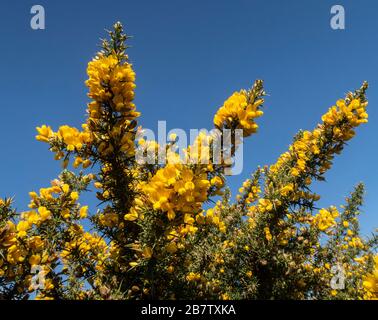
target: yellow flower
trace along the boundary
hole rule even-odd
[[[65,143],[68,151],[80,150],[83,146],[83,142],[82,137],[80,131],[76,128],[71,127],[66,125],[64,125],[59,128],[57,135],[57,137]]]
[[[191,272],[186,276],[186,279],[189,281],[199,281],[201,279],[201,275],[197,273]]]
[[[41,260],[41,256],[37,254],[35,254],[31,256],[30,257],[28,261],[31,266],[36,265],[38,265],[39,264]]]
[[[272,235],[270,231],[269,227],[265,227],[264,229],[265,235],[265,237],[267,241],[271,241],[272,239]]]
[[[225,293],[221,295],[221,300],[230,300],[230,298],[228,294],[226,293]]]
[[[44,221],[50,219],[52,215],[51,211],[50,211],[45,207],[40,207],[39,206],[38,211],[40,215],[41,221]]]
[[[53,132],[50,126],[42,125],[41,127],[37,127],[36,129],[38,133],[38,134],[36,137],[37,140],[40,141],[44,142],[48,142],[51,137],[53,136]]]
[[[44,242],[40,236],[36,236],[29,238],[28,244],[31,249],[37,251],[41,250],[43,248],[44,244]]]
[[[94,184],[95,188],[100,189],[102,188],[102,184],[99,182],[94,182]]]
[[[167,215],[167,216],[169,220],[173,220],[174,219],[176,215],[174,211],[172,210],[168,210]]]
[[[89,206],[84,206],[80,208],[79,213],[79,217],[82,218],[82,219],[87,217],[88,207]]]
[[[378,299],[378,255],[375,255],[374,260],[374,268],[372,272],[368,274],[363,277],[363,285],[364,289],[366,292],[366,298],[369,299]]]
[[[355,262],[360,263],[364,263],[365,259],[362,257],[357,257],[353,259]]]
[[[7,261],[12,264],[16,264],[25,260],[26,253],[25,250],[22,249],[16,245],[12,245],[12,246],[8,248],[7,255]]]
[[[70,210],[68,208],[64,208],[61,212],[62,217],[65,219],[69,219],[71,214]]]
[[[259,209],[261,213],[262,211],[262,213],[267,211],[271,211],[273,209],[273,205],[271,201],[268,199],[259,199]]]
[[[131,211],[127,214],[125,214],[124,219],[130,221],[134,221],[139,218],[138,211],[133,207],[129,210]]]
[[[298,169],[294,167],[294,168],[291,169],[291,175],[294,177],[296,177],[300,175],[300,173]]]
[[[81,157],[76,157],[73,163],[73,167],[76,168],[77,168],[82,164],[83,160]]]
[[[242,89],[240,92],[235,92],[226,100],[221,108],[217,112],[214,117],[214,123],[216,127],[220,129],[224,128],[231,129],[243,129],[243,134],[245,138],[258,130],[258,126],[254,120],[264,114],[260,109],[260,107],[264,101],[263,99],[256,99],[252,92],[248,92]],[[254,101],[250,100],[254,98]]]
[[[89,89],[88,96],[96,101],[89,105],[89,111],[90,117],[95,119],[101,117],[101,109],[100,104],[106,101],[111,104],[114,109],[118,112],[120,112],[131,119],[138,117],[139,113],[135,111],[135,106],[132,102],[134,98],[135,78],[135,74],[130,63],[121,64],[115,55],[111,55],[107,56],[100,54],[88,64],[87,72],[89,79],[85,82]]]
[[[31,227],[30,223],[27,221],[20,221],[17,225],[16,230],[17,228],[18,233],[18,237],[22,238],[26,236],[27,234],[27,232]]]
[[[148,201],[152,206],[154,210],[158,210],[167,213],[168,220],[174,220],[179,212],[191,212],[195,213],[199,211],[203,202],[207,200],[208,196],[207,192],[210,186],[209,182],[206,178],[206,173],[201,173],[195,174],[192,169],[179,163],[168,163],[165,167],[158,170],[148,183],[140,185],[143,192],[147,197]],[[184,219],[184,214],[179,216]]]
[[[70,197],[74,202],[78,200],[79,196],[78,192],[74,191],[72,193],[71,191]]]
[[[329,211],[325,209],[321,209],[318,214],[314,217],[313,221],[313,225],[317,226],[319,230],[324,231],[333,226],[336,224],[335,218],[339,215],[337,210],[334,207]]]
[[[281,189],[280,193],[282,196],[286,196],[294,190],[294,185],[291,183],[285,186]]]
[[[199,224],[204,224],[205,222],[205,215],[204,217],[203,213],[199,213],[196,217],[196,222]]]
[[[31,212],[27,212],[23,213],[24,217],[25,220],[29,222],[30,225],[36,224],[36,225],[38,224],[40,220],[40,216],[34,211],[29,211]]]
[[[212,178],[210,182],[212,186],[213,185],[214,185],[218,187],[222,187],[224,183],[224,181],[218,176],[216,176]]]
[[[166,249],[169,253],[173,254],[177,252],[178,249],[176,243],[174,242],[170,242],[166,247]]]
[[[312,181],[311,177],[307,177],[305,180],[305,184],[308,185],[309,185],[313,182]]]
[[[62,189],[64,193],[68,193],[70,189],[70,186],[67,184],[63,184],[62,187]]]
[[[151,247],[145,247],[143,250],[143,257],[147,259],[150,259],[152,256],[153,252]]]
[[[84,169],[89,167],[92,163],[91,160],[87,159],[83,161],[82,165]]]
[[[44,290],[47,291],[52,290],[54,287],[54,285],[51,279],[46,279],[44,283]]]

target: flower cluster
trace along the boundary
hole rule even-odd
[[[214,123],[217,128],[222,129],[224,128],[229,129],[243,129],[243,134],[245,137],[249,136],[257,131],[258,127],[254,119],[261,117],[263,114],[261,107],[264,102],[263,96],[265,95],[261,81],[257,81],[250,91],[243,90],[234,93],[226,100],[221,108],[217,112],[214,117]]]
[[[363,284],[365,291],[366,289],[366,294],[365,298],[370,299],[378,299],[378,255],[375,255],[374,260],[374,268],[372,272],[372,273],[367,274],[363,279]]]
[[[121,112],[130,111],[135,109],[135,106],[132,102],[134,98],[135,78],[135,74],[130,64],[119,64],[118,58],[113,55],[106,56],[101,54],[91,61],[88,65],[87,71],[89,78],[86,83],[89,89],[88,96],[96,102],[90,105],[90,113],[94,115],[93,119],[98,119],[98,115],[100,106],[97,104],[105,103],[111,101],[113,106],[116,111]],[[98,109],[96,112],[96,106],[97,105]]]
[[[313,219],[313,223],[319,230],[324,231],[336,224],[335,217],[336,219],[339,215],[339,214],[336,208],[332,207],[330,210],[322,209],[319,212]]]
[[[182,212],[191,214],[195,214],[201,207],[203,202],[207,199],[210,182],[207,178],[206,172],[199,174],[194,173],[191,169],[180,164],[169,164],[163,168],[158,170],[156,173],[142,188],[143,193],[147,196],[148,201],[150,201],[154,210],[160,210],[167,213],[168,218],[171,220],[175,218],[175,212]]]

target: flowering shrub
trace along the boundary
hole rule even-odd
[[[341,99],[323,115],[322,121],[313,131],[299,131],[287,152],[283,153],[273,165],[259,168],[243,183],[235,202],[231,201],[223,172],[230,165],[225,156],[218,163],[209,155],[206,162],[186,162],[167,147],[167,164],[138,163],[135,156],[138,147],[154,153],[161,147],[157,142],[135,139],[139,131],[137,120],[140,115],[134,103],[135,74],[126,54],[125,36],[120,23],[116,23],[107,40],[102,42],[102,50],[88,65],[89,102],[86,121],[80,129],[63,125],[56,132],[46,125],[37,128],[37,140],[47,143],[56,160],[61,160],[64,168],[60,176],[47,187],[30,193],[29,211],[18,213],[12,208],[12,198],[0,199],[0,299],[22,299],[33,297],[40,299],[311,299],[378,299],[378,280],[377,235],[367,239],[360,236],[358,218],[364,191],[363,184],[358,184],[342,207],[316,208],[320,196],[310,190],[312,182],[324,180],[324,173],[331,168],[333,158],[342,151],[347,141],[354,137],[356,128],[367,122],[366,82],[361,88]],[[237,129],[242,129],[244,138],[256,133],[258,118],[263,115],[264,93],[262,81],[257,80],[251,89],[233,93],[217,111],[214,118],[214,128],[230,130],[233,137]],[[185,157],[202,156],[214,148],[214,136],[200,133],[194,143],[185,150]],[[93,186],[97,190],[98,208],[95,212],[79,202],[79,196]],[[230,153],[235,154],[241,140],[233,138]]]

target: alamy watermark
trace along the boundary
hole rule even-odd
[[[30,21],[30,25],[33,30],[44,30],[45,28],[45,10],[43,6],[41,5],[33,5],[30,10],[30,13],[33,14],[33,15]]]
[[[331,271],[334,275],[331,279],[330,283],[330,287],[334,290],[341,290],[345,289],[345,281],[346,275],[345,277],[345,272],[344,268],[340,265],[339,264],[337,265],[332,266]]]
[[[333,16],[332,16],[330,21],[330,25],[333,30],[344,30],[345,28],[345,10],[343,6],[341,5],[334,5],[333,7],[332,5],[330,12]]]
[[[158,121],[158,133],[157,140],[153,130],[148,129],[138,130],[135,139],[138,144],[135,154],[136,161],[140,164],[157,164],[162,165],[177,161],[183,164],[220,164],[225,165],[224,172],[227,175],[237,175],[241,173],[243,169],[243,129],[237,129],[233,130],[227,129],[213,129],[209,131],[205,129],[190,129],[189,139],[185,130],[177,128],[170,130],[167,134],[166,121]],[[153,142],[156,141],[157,145]]]
[[[45,287],[45,278],[46,274],[44,269],[42,266],[38,265],[32,265],[30,273],[33,275],[31,279],[31,283],[30,285],[33,290],[43,290]]]

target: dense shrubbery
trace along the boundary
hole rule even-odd
[[[138,113],[133,102],[135,74],[126,54],[125,37],[121,24],[116,23],[108,41],[103,41],[103,50],[89,63],[87,84],[89,91],[88,117],[81,129],[62,125],[56,133],[48,126],[38,127],[37,139],[47,143],[57,160],[62,160],[64,168],[60,176],[47,187],[31,193],[30,211],[18,213],[12,208],[12,199],[0,199],[0,299],[22,299],[35,296],[41,299],[293,299],[369,299],[378,297],[378,259],[376,254],[377,236],[365,240],[359,233],[358,217],[364,191],[363,185],[358,185],[340,208],[332,207],[320,209],[315,206],[319,196],[311,191],[310,186],[315,180],[323,180],[325,172],[331,168],[333,158],[342,151],[347,141],[353,137],[358,126],[367,122],[366,82],[360,89],[340,100],[323,115],[321,123],[312,131],[299,131],[287,152],[281,155],[275,164],[257,169],[240,189],[235,202],[231,201],[223,173],[229,165],[225,159],[216,164],[208,151],[213,149],[214,136],[201,133],[193,145],[187,149],[187,157],[209,155],[207,164],[180,161],[171,147],[176,137],[166,146],[168,163],[164,165],[138,163],[135,159],[136,146],[154,154],[161,146],[152,141],[136,140]],[[252,89],[233,93],[215,114],[214,124],[217,129],[243,129],[244,137],[252,135],[258,128],[256,121],[263,114],[264,92],[262,81],[256,81]],[[98,209],[95,213],[79,203],[79,195],[93,186],[97,189]],[[333,277],[344,278],[345,289],[336,289],[331,284]],[[233,137],[230,153],[234,154],[240,141]],[[69,171],[70,160],[74,170]]]

